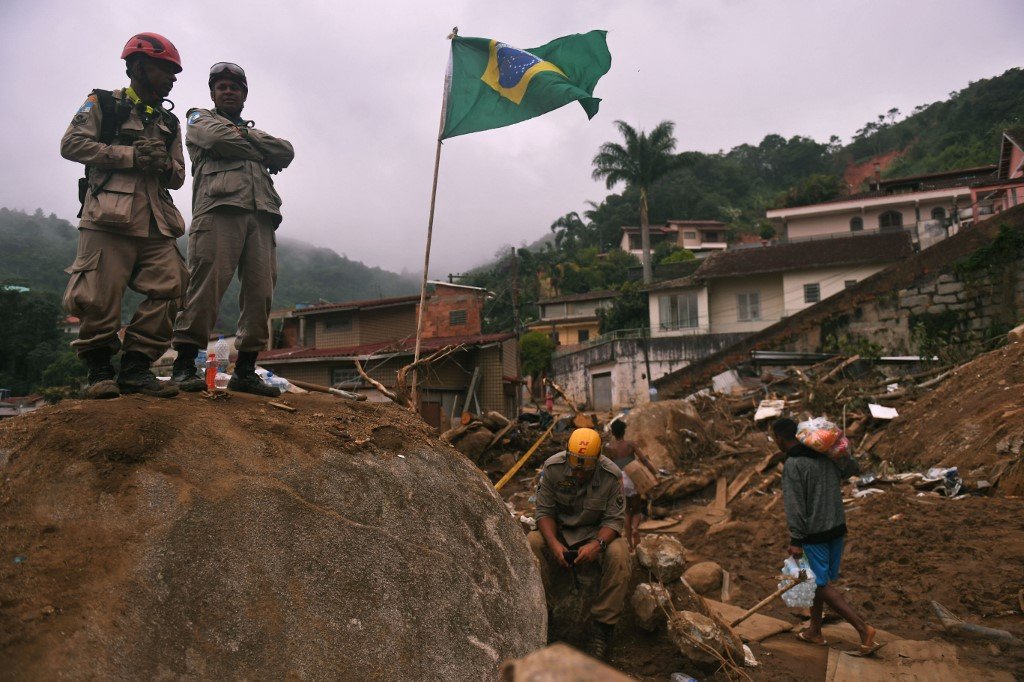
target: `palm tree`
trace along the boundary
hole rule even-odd
[[[674,122],[664,120],[647,134],[643,131],[638,131],[623,121],[614,121],[624,140],[625,145],[611,142],[603,144],[593,160],[593,179],[605,179],[607,189],[611,189],[621,181],[628,187],[638,190],[640,197],[640,220],[643,270],[643,280],[646,285],[652,282],[652,275],[648,213],[648,193],[651,186],[675,167],[676,163],[673,153],[676,143],[674,136]]]

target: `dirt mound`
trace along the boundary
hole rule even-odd
[[[642,405],[632,410],[626,419],[628,425],[625,438],[635,440],[642,451],[656,467],[676,470],[695,460],[718,453],[717,447],[706,432],[703,421],[692,403],[685,400],[666,400]]]
[[[1006,495],[1021,495],[1024,491],[1024,465],[1021,452],[1024,445],[1024,407],[1021,403],[1021,393],[1024,389],[1024,343],[1015,343],[980,356],[954,370],[952,376],[914,403],[900,407],[900,417],[891,424],[873,452],[878,459],[889,460],[899,468],[920,468],[936,466],[957,466],[965,477],[975,470],[974,479],[998,479],[997,490]]]
[[[420,419],[389,404],[355,404],[320,395],[288,397],[296,413],[276,410],[260,399],[238,395],[215,401],[191,394],[167,401],[134,396],[107,402],[69,402],[0,424],[0,641],[1,679],[116,678],[494,679],[502,660],[523,656],[544,644],[545,604],[539,574],[523,534],[485,479],[466,459],[428,433]]]
[[[939,497],[919,497],[910,486],[886,486],[886,492],[850,503],[847,513],[849,532],[838,584],[855,607],[871,624],[899,636],[914,639],[930,639],[938,635],[937,621],[929,602],[938,601],[964,620],[1024,636],[1024,621],[1017,598],[1024,572],[1024,500],[974,497],[956,500]],[[783,507],[777,487],[770,496],[755,496],[735,507],[734,517],[743,521],[710,536],[700,529],[680,538],[691,553],[691,560],[713,559],[733,575],[734,604],[747,609],[777,587],[777,574],[785,556],[788,534]],[[1010,670],[1020,679],[1024,672],[1024,655],[1015,650],[994,651],[988,642],[950,638],[959,647],[962,661],[992,669]],[[795,624],[801,621],[778,599],[763,612]],[[755,674],[754,679],[794,679],[784,668],[776,675]],[[754,646],[759,659],[771,665],[787,664],[785,660],[767,658]]]

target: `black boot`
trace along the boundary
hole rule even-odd
[[[227,388],[232,391],[244,392],[269,397],[276,397],[280,395],[280,390],[265,383],[255,371],[256,360],[259,353],[250,351],[239,352],[234,371],[228,384]]]
[[[80,356],[88,368],[88,385],[83,391],[84,398],[93,399],[107,399],[119,397],[120,391],[115,380],[115,371],[110,361],[111,353],[109,349],[101,348],[86,351]]]
[[[198,392],[208,389],[205,380],[198,375],[195,365],[195,360],[198,355],[199,347],[193,344],[175,344],[177,355],[172,368],[171,380],[181,391],[190,392]]]
[[[594,622],[592,626],[592,632],[588,648],[588,653],[593,657],[599,660],[608,660],[610,653],[614,625],[597,622]]]
[[[172,397],[178,394],[178,387],[172,383],[159,381],[150,370],[150,359],[139,351],[129,351],[124,353],[121,364],[121,369],[117,377],[117,382],[122,394],[140,393],[155,397]]]

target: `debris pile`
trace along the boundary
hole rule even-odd
[[[539,573],[525,538],[494,491],[466,459],[439,441],[415,415],[391,404],[345,402],[320,394],[281,397],[294,411],[275,410],[258,398],[236,393],[230,401],[185,394],[173,402],[134,396],[111,401],[65,402],[0,425],[0,657],[5,677],[24,679],[88,678],[111,679],[189,678],[496,679],[502,661],[523,656],[545,644],[545,603]]]
[[[827,625],[824,632],[832,647],[828,652],[796,641],[791,630],[800,628],[801,614],[777,598],[788,539],[780,486],[782,456],[769,437],[771,419],[784,414],[800,421],[822,416],[841,427],[862,472],[843,486],[849,533],[840,586],[890,645],[862,669],[885,677],[905,668],[941,676],[1024,675],[1024,593],[1019,584],[1024,571],[1024,501],[1017,497],[1024,488],[1024,409],[1018,405],[1024,382],[1024,343],[1016,342],[959,366],[937,366],[912,358],[891,359],[890,364],[837,355],[813,365],[772,368],[718,383],[724,392],[705,391],[689,398],[644,405],[627,412],[628,435],[665,475],[649,496],[653,517],[640,525],[644,538],[637,552],[631,595],[611,664],[639,678],[662,678],[676,671],[706,671],[725,662],[708,652],[717,651],[732,664],[760,665],[754,679],[812,678],[834,668],[861,670],[850,656],[834,662],[841,650],[856,650],[857,634],[846,625]],[[516,514],[530,520],[537,470],[547,453],[540,451],[503,493]],[[728,631],[701,620],[712,616],[750,645],[745,652],[729,646]],[[556,432],[545,446],[551,453],[565,445]],[[928,646],[945,648],[946,658],[930,659]],[[748,610],[773,596],[752,616]],[[679,562],[666,559],[670,545]],[[940,635],[946,642],[927,642]],[[614,415],[603,415],[603,427]]]

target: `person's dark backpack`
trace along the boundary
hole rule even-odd
[[[101,112],[101,127],[98,141],[108,145],[112,144],[120,134],[121,126],[130,116],[133,106],[127,98],[123,98],[119,101],[114,98],[112,90],[94,89],[91,93],[96,96]],[[178,131],[179,123],[177,117],[165,110],[161,109],[160,114],[164,119],[170,129],[171,133],[165,144],[169,153]],[[78,190],[80,205],[78,217],[81,217],[86,196],[89,190],[89,179],[90,167],[86,165],[84,175],[78,182]],[[109,173],[93,190],[94,195],[101,191],[113,174]]]

